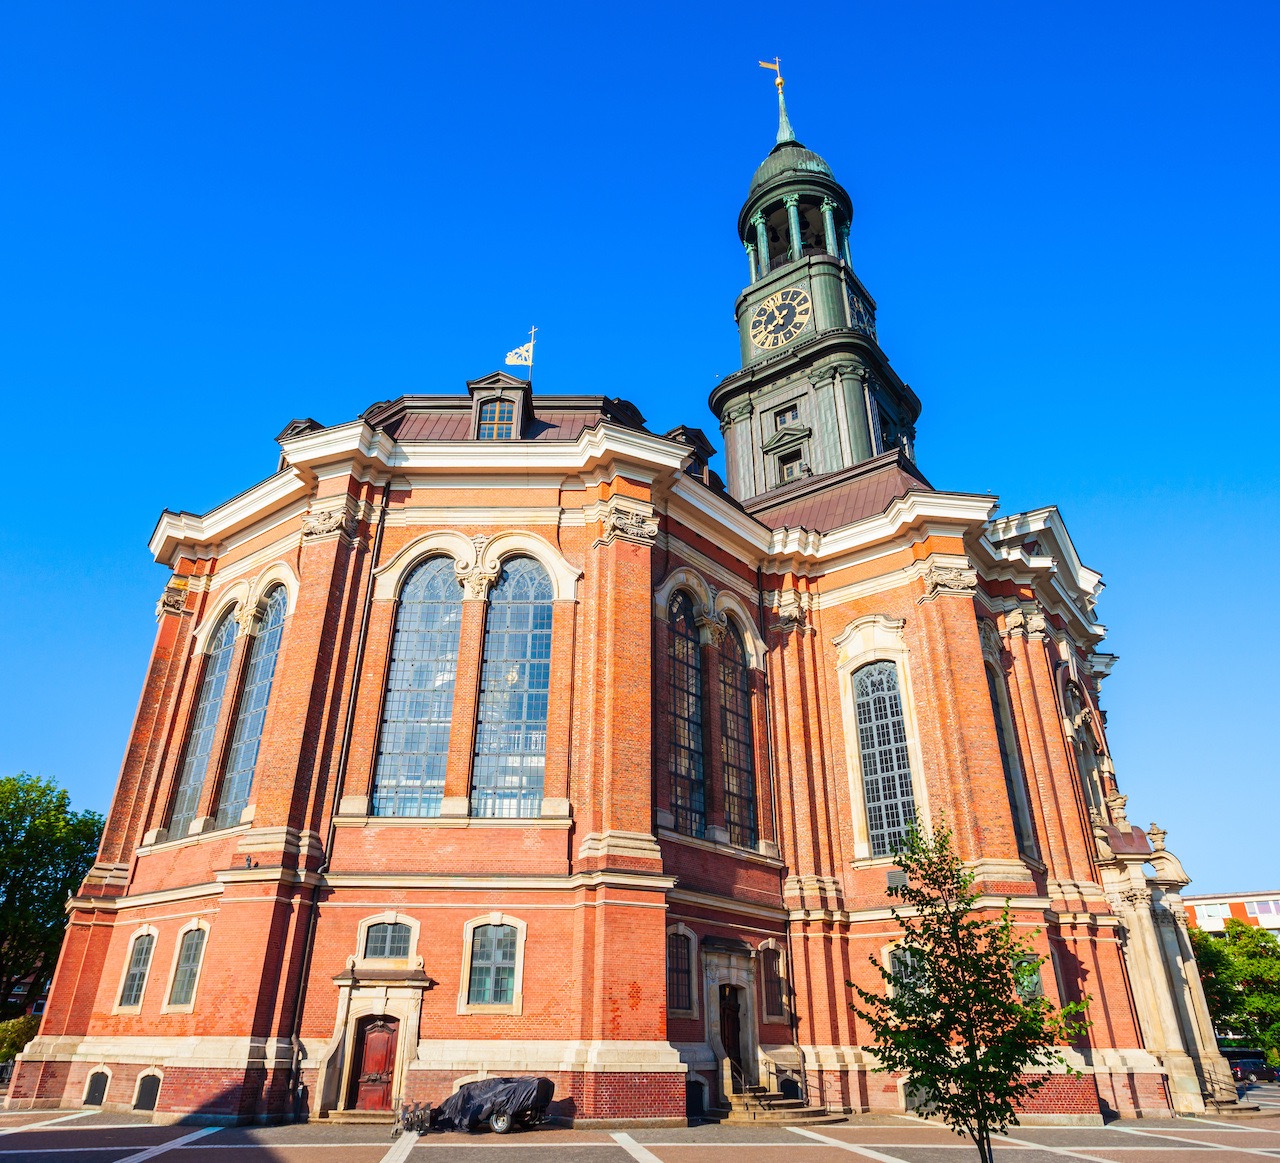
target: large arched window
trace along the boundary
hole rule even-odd
[[[669,603],[669,656],[670,772],[671,776],[670,807],[677,832],[698,837],[705,834],[705,767],[703,747],[702,684],[700,640],[692,602],[687,592],[676,590]]]
[[[1019,764],[1004,680],[988,662],[985,667],[1007,794],[1011,810],[1018,850],[1022,855],[1036,857],[1037,853],[1021,769]]]
[[[721,747],[725,800],[725,822],[731,843],[744,847],[755,847],[757,840],[754,745],[749,672],[745,647],[739,630],[731,622],[724,636],[720,659],[721,705]]]
[[[415,568],[409,575],[402,590],[395,625],[382,719],[372,801],[373,815],[428,817],[440,815],[449,746],[463,597],[451,557],[432,557]]]
[[[551,580],[543,567],[531,558],[519,557],[507,560],[488,604],[471,794],[471,814],[476,817],[537,817],[541,812],[545,764],[553,595]]]
[[[859,668],[853,679],[868,830],[873,857],[889,855],[900,848],[916,818],[905,723],[899,690],[896,663],[889,661],[878,661]]]
[[[212,637],[174,795],[168,830],[170,838],[176,839],[186,836],[197,810],[206,774],[231,662],[238,627],[231,611],[227,611]]]
[[[280,646],[288,599],[284,585],[277,585],[269,591],[260,629],[251,646],[244,685],[237,708],[236,721],[219,799],[215,822],[216,828],[235,827],[248,803]]]

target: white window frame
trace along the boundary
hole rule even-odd
[[[457,1007],[458,1015],[479,1014],[500,1014],[521,1015],[523,1008],[523,978],[527,925],[525,921],[501,912],[492,912],[469,920],[463,925],[462,962]],[[516,930],[516,955],[514,969],[512,1003],[470,1003],[469,998],[474,931],[478,928],[487,925],[510,925]]]
[[[687,937],[690,942],[690,1009],[679,1009],[671,1006],[669,995],[667,1001],[667,1012],[682,1019],[695,1019],[699,1017],[699,976],[698,967],[699,940],[697,934],[681,921],[667,926],[666,935],[674,933]],[[664,974],[666,969],[666,949],[664,943]]]
[[[836,670],[843,722],[854,857],[852,863],[857,867],[891,866],[894,862],[894,855],[872,857],[864,785],[853,675],[863,666],[873,662],[887,661],[895,664],[907,743],[917,824],[926,829],[931,827],[926,773],[922,755],[909,663],[910,651],[903,638],[904,621],[873,613],[855,620],[833,641],[837,651]]]
[[[144,924],[133,931],[127,940],[124,960],[114,994],[112,1010],[112,1014],[133,1015],[141,1013],[153,974],[159,943],[159,931],[154,925]],[[136,941],[144,935],[152,935],[154,942],[137,1004],[123,1007],[120,1002],[132,959],[133,951]]]
[[[358,924],[355,963],[356,970],[377,968],[406,970],[423,967],[417,953],[420,932],[420,922],[409,916],[395,911],[388,911],[363,918]],[[369,928],[378,924],[400,924],[408,927],[410,932],[409,947],[405,958],[367,958],[365,954]]]
[[[169,973],[166,984],[161,1013],[193,1013],[204,962],[208,951],[210,924],[202,918],[193,918],[180,928],[176,936]],[[204,930],[205,936],[192,988],[191,1001],[185,1004],[173,1004],[169,1001],[174,987],[183,941],[186,934],[197,929]]]

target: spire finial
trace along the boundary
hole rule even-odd
[[[780,70],[780,58],[776,57],[772,63],[760,61],[760,67],[774,71],[776,75],[775,84],[778,93],[779,113],[779,127],[776,140],[779,145],[788,142],[795,142],[796,139],[788,118],[783,91],[784,83]]]

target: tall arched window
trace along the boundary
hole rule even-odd
[[[667,933],[667,1003],[669,1010],[692,1011],[692,972],[691,939],[687,934],[676,931]]]
[[[553,589],[545,569],[531,558],[519,557],[507,560],[488,604],[471,794],[471,814],[476,817],[533,817],[540,816],[544,781],[551,640]]]
[[[432,557],[415,568],[409,575],[402,591],[395,624],[379,742],[372,801],[373,815],[431,817],[440,815],[449,745],[462,609],[462,592],[451,557]]]
[[[670,807],[677,832],[698,837],[705,834],[705,767],[703,747],[702,682],[700,640],[692,602],[687,592],[676,590],[668,606],[670,682],[669,712],[670,716]]]
[[[739,630],[730,622],[724,637],[720,659],[721,706],[721,746],[725,799],[725,821],[731,843],[744,847],[755,847],[757,839],[754,747],[749,672],[745,647]]]
[[[1016,744],[1012,732],[1012,724],[1003,677],[997,674],[995,667],[988,662],[985,666],[1007,794],[1013,819],[1018,850],[1023,855],[1036,857],[1037,853],[1021,770],[1017,760]]]
[[[285,587],[278,584],[269,591],[260,629],[251,646],[244,685],[238,705],[235,725],[216,815],[215,828],[235,827],[248,803],[281,641],[288,597]]]
[[[889,855],[900,848],[916,817],[906,731],[898,684],[897,665],[890,661],[877,661],[860,668],[853,677],[868,828],[873,857]]]
[[[175,792],[168,827],[169,838],[176,839],[186,836],[198,807],[212,748],[235,643],[237,626],[232,612],[228,610],[214,633],[208,653]]]
[[[1092,713],[1087,707],[1081,692],[1074,683],[1068,683],[1064,693],[1066,715],[1073,734],[1073,748],[1075,752],[1080,777],[1089,810],[1107,816],[1102,785],[1098,769],[1098,753],[1092,726]]]

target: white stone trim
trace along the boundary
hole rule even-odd
[[[114,1015],[137,1015],[141,1013],[147,990],[151,982],[159,943],[159,931],[153,924],[144,924],[134,929],[127,939],[123,964],[115,990],[111,1012]],[[120,1001],[132,958],[132,953],[136,940],[145,935],[151,935],[154,940],[137,1005],[121,1006]]]
[[[410,1068],[415,1070],[458,1071],[475,1076],[527,1073],[686,1073],[686,1067],[676,1049],[667,1041],[495,1039],[424,1039],[419,1042],[417,1060]]]
[[[253,581],[248,601],[253,607],[261,612],[264,606],[267,595],[274,585],[279,584],[284,586],[287,596],[285,617],[292,615],[296,606],[300,585],[296,572],[288,563],[282,560],[276,560],[266,567]]]
[[[417,954],[421,923],[411,916],[390,910],[363,918],[358,924],[356,951],[349,965],[359,973],[368,969],[405,970],[424,968],[422,960]],[[411,930],[407,955],[403,958],[370,958],[365,955],[368,930],[371,926],[383,923],[405,925]]]
[[[222,591],[211,595],[206,611],[193,632],[192,647],[192,657],[209,653],[211,641],[224,616],[238,617],[238,611],[248,599],[250,591],[250,583],[245,579],[239,579]]]
[[[748,656],[748,663],[751,668],[758,670],[765,670],[767,651],[767,647],[758,630],[754,616],[746,604],[737,594],[727,590],[721,590],[716,593],[714,601],[714,614],[721,616],[727,616],[732,618],[740,633]]]
[[[194,917],[180,928],[176,933],[169,974],[166,981],[164,996],[160,1013],[193,1013],[197,996],[205,957],[207,953],[210,933],[210,923],[202,917]],[[205,937],[196,971],[196,976],[193,984],[190,1002],[185,1004],[171,1004],[170,999],[175,981],[182,944],[185,934],[198,929],[205,931]]]
[[[374,570],[374,600],[398,599],[405,580],[411,570],[433,555],[453,558],[455,570],[471,569],[477,563],[477,548],[468,537],[454,530],[441,529],[431,531],[409,542],[388,560]]]
[[[919,739],[919,731],[909,665],[910,651],[903,636],[905,621],[880,614],[870,614],[854,620],[833,640],[837,650],[836,670],[843,724],[851,812],[850,827],[853,835],[854,859],[856,863],[887,859],[872,857],[864,789],[853,677],[862,666],[878,661],[890,661],[896,665],[911,768],[917,823],[927,827],[929,822],[927,783]]]
[[[678,1009],[671,1005],[668,993],[667,1011],[669,1015],[674,1015],[683,1019],[698,1018],[700,1011],[699,1001],[701,976],[699,961],[699,939],[697,934],[680,920],[666,927],[667,936],[674,933],[687,937],[690,943],[690,961],[689,965],[690,979],[690,996],[691,1008],[687,1010]]]
[[[464,924],[461,974],[457,1005],[457,1014],[500,1014],[521,1015],[523,1008],[523,976],[527,923],[518,918],[496,911],[469,920]],[[516,948],[512,1000],[510,1004],[490,1004],[470,1003],[469,998],[474,931],[485,925],[510,926],[516,930]]]
[[[98,1061],[86,1074],[84,1087],[82,1093],[82,1106],[88,1106],[87,1099],[93,1075],[100,1072],[104,1073],[108,1076],[108,1081],[103,1093],[103,1098],[99,1109],[106,1110],[114,1073],[111,1067],[104,1062]]]
[[[694,601],[695,611],[712,611],[714,599],[712,587],[698,572],[687,566],[680,566],[669,573],[654,593],[653,604],[654,618],[661,622],[666,622],[669,616],[668,606],[677,589],[686,591]]]
[[[554,545],[539,535],[525,531],[508,529],[495,534],[486,541],[481,552],[478,567],[481,572],[495,571],[496,577],[506,559],[518,556],[528,556],[539,562],[546,569],[551,581],[554,601],[571,600],[576,598],[577,581],[582,577],[582,570],[570,564]]]

